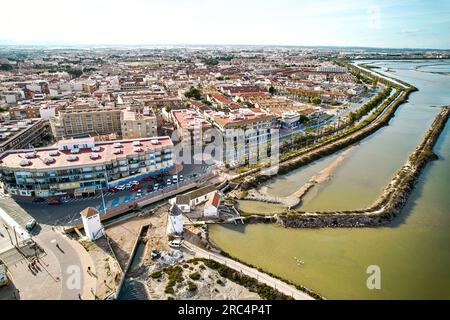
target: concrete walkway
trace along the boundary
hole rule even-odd
[[[197,256],[209,259],[225,265],[235,270],[253,278],[260,282],[265,284],[275,289],[288,296],[292,297],[296,300],[315,300],[304,292],[299,290],[293,286],[282,281],[257,270],[241,263],[214,252],[208,251],[201,248],[191,243],[184,242],[184,247],[189,250],[194,252],[196,256]]]

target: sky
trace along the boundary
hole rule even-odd
[[[13,42],[20,44],[74,44],[97,45],[119,44],[126,45],[190,44],[249,45],[353,46],[396,48],[427,48],[450,49],[450,0],[444,0],[311,0],[125,0],[16,0],[1,2],[0,43]]]

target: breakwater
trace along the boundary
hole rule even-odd
[[[308,228],[331,227],[375,227],[388,223],[400,214],[401,210],[405,204],[421,172],[428,162],[438,158],[433,151],[433,147],[446,124],[450,114],[450,107],[442,107],[441,111],[437,116],[421,142],[410,155],[407,161],[402,167],[394,176],[379,198],[368,208],[359,210],[328,212],[306,212],[294,211],[276,215],[275,222],[285,227]],[[248,220],[252,222],[260,222],[261,217],[251,216]],[[267,218],[263,221],[267,222]]]
[[[359,124],[342,133],[327,139],[318,145],[309,148],[300,152],[281,159],[278,171],[276,175],[283,175],[293,170],[319,159],[332,154],[349,146],[367,137],[384,126],[388,125],[390,119],[394,116],[396,111],[401,104],[407,101],[408,97],[412,92],[417,91],[417,88],[411,86],[404,91],[398,91],[393,95],[382,103],[369,117]],[[247,190],[258,187],[260,184],[273,178],[275,175],[265,175],[256,170],[247,175],[240,183],[240,190]]]

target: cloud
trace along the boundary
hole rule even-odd
[[[368,18],[368,28],[374,30],[381,29],[381,12],[380,7],[375,5],[370,5],[367,10]]]
[[[421,33],[421,29],[403,29],[399,32],[402,34],[407,35],[417,35],[420,31]]]

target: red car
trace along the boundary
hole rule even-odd
[[[141,179],[141,180],[145,182],[150,182],[154,180],[150,177],[145,177]]]
[[[136,191],[143,188],[143,186],[139,184],[138,185],[134,185],[133,188],[132,186],[130,190],[132,191]]]
[[[49,201],[48,200],[48,205],[56,205],[63,204],[61,203],[63,202],[58,199],[53,199]]]
[[[112,187],[108,189],[108,193],[109,192],[115,193],[120,191],[115,187]]]

